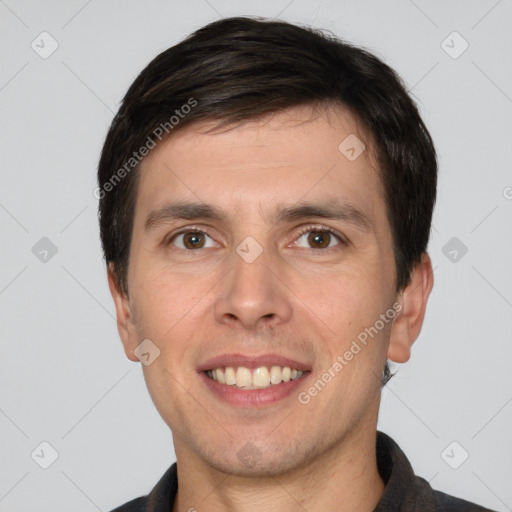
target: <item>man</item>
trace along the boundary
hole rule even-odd
[[[159,412],[172,431],[177,460],[150,493],[119,507],[116,511],[278,511],[484,511],[481,507],[433,490],[425,480],[415,476],[403,452],[392,439],[376,430],[381,389],[390,376],[387,360],[405,363],[420,331],[433,281],[431,261],[426,251],[436,192],[437,162],[432,140],[397,74],[371,54],[319,32],[276,21],[234,18],[212,23],[156,57],[132,84],[108,133],[99,167],[100,224],[110,287],[115,302],[120,336],[128,359],[142,362],[148,389]]]

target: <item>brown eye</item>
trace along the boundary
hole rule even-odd
[[[336,234],[330,230],[326,229],[308,229],[302,233],[295,243],[297,246],[306,248],[319,249],[324,249],[343,244],[343,240]]]
[[[204,237],[202,233],[191,232],[184,234],[183,240],[185,247],[189,249],[193,249],[200,248],[204,246]]]
[[[211,237],[205,233],[201,231],[184,231],[177,234],[171,239],[169,243],[181,249],[186,250],[193,250],[211,247],[215,247],[215,243]]]
[[[323,231],[311,231],[308,237],[308,243],[315,248],[324,248],[329,246],[330,241],[331,237],[330,233]]]

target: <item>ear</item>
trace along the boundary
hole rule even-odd
[[[410,350],[412,345],[419,335],[425,315],[427,303],[434,282],[431,259],[427,253],[423,253],[421,257],[421,261],[417,263],[411,274],[411,278],[409,283],[405,289],[400,293],[399,302],[402,306],[395,319],[391,330],[390,339],[387,356],[389,360],[399,363],[403,363],[408,361],[410,357]]]
[[[120,337],[123,344],[126,355],[131,361],[138,362],[139,360],[134,354],[135,349],[139,343],[137,331],[134,324],[130,306],[129,298],[120,290],[115,276],[113,263],[109,263],[107,272],[109,288],[115,304],[117,320],[117,326]]]

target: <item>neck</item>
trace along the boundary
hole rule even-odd
[[[283,512],[295,512],[297,508],[311,512],[330,510],[338,510],[344,512],[373,512],[384,491],[385,486],[378,472],[375,449],[376,443],[376,425],[370,425],[365,429],[360,426],[346,435],[335,445],[320,455],[287,473],[274,476],[253,478],[230,475],[216,470],[207,465],[194,454],[186,450],[176,448],[178,467],[179,490],[174,503],[173,512],[194,512],[194,510],[207,510],[213,512],[267,512],[271,510],[279,510]]]

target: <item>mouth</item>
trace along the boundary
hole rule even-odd
[[[223,385],[232,386],[244,390],[264,389],[301,378],[305,372],[297,369],[286,366],[270,366],[272,367],[262,366],[253,369],[242,366],[236,367],[229,366],[227,367],[212,369],[205,372],[207,377]]]
[[[236,354],[226,356],[217,356],[196,369],[209,389],[216,397],[229,404],[244,407],[260,407],[272,404],[289,396],[302,384],[311,373],[311,367],[307,365],[282,356],[274,355],[267,355],[252,357]]]

